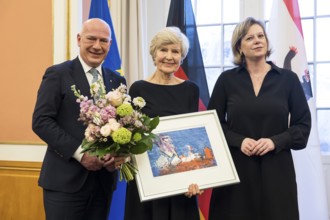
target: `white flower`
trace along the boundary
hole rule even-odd
[[[94,112],[93,119],[93,123],[97,124],[95,125],[100,125],[102,121],[101,118],[101,116],[99,112]]]
[[[124,95],[124,99],[123,103],[131,103],[131,97],[129,95],[125,94]]]
[[[111,126],[108,122],[107,124],[101,127],[100,132],[103,137],[108,137],[111,133]]]
[[[117,90],[116,90],[109,92],[106,96],[106,97],[112,106],[116,107],[122,104],[123,102],[123,94]]]
[[[106,154],[119,153],[130,156],[131,154],[142,153],[153,147],[152,140],[157,136],[151,132],[159,124],[159,117],[152,119],[142,113],[141,109],[146,105],[145,101],[142,97],[138,97],[133,100],[127,93],[127,87],[122,84],[116,89],[106,94],[105,88],[102,80],[99,80],[91,85],[91,93],[92,99],[88,99],[88,97],[81,95],[74,85],[71,88],[78,101],[80,108],[79,121],[82,121],[87,127],[85,130],[85,138],[81,144],[85,152],[90,152],[94,155],[103,158]],[[120,177],[126,180],[126,182],[133,180],[138,169],[127,160],[121,165],[120,172]]]
[[[99,93],[100,88],[100,84],[95,82],[95,83],[92,84],[90,88],[91,91],[90,91],[92,95],[93,96]]]
[[[118,91],[124,94],[126,94],[127,86],[123,84],[121,84],[117,89]]]
[[[134,123],[134,126],[138,128],[140,128],[144,125],[143,124],[140,120],[136,120]]]
[[[108,123],[110,127],[111,131],[115,131],[119,129],[121,127],[120,123],[119,123],[113,118],[112,118],[108,120]]]
[[[141,108],[143,108],[146,104],[145,100],[141,97],[137,97],[133,99],[133,104],[138,107]]]

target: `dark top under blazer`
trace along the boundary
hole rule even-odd
[[[90,96],[90,87],[86,75],[78,58],[64,62],[60,64],[49,67],[44,74],[38,93],[37,100],[33,116],[33,120],[32,124],[33,130],[48,146],[44,159],[39,180],[39,185],[46,189],[60,191],[69,193],[78,191],[84,184],[90,171],[84,168],[77,160],[72,157],[75,152],[82,142],[84,135],[85,127],[82,122],[78,120],[80,108],[71,89],[71,85],[76,85],[77,89],[80,90],[81,94]],[[117,88],[121,83],[126,84],[125,79],[110,70],[102,68],[104,83],[107,91]],[[115,188],[116,178],[116,172],[111,173],[104,169],[95,172],[107,191],[111,192]]]

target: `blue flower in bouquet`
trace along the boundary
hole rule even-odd
[[[91,93],[92,99],[82,95],[74,84],[71,88],[77,98],[77,101],[80,105],[80,114],[78,120],[82,121],[87,127],[85,131],[85,137],[82,143],[83,151],[101,158],[107,154],[113,154],[125,156],[129,156],[133,154],[140,154],[152,149],[152,140],[157,136],[151,132],[157,127],[159,121],[159,117],[151,118],[141,112],[146,103],[142,97],[137,97],[132,100],[127,93],[127,87],[122,84],[117,88],[107,93],[101,80],[91,84]],[[129,161],[121,165],[120,173],[120,177],[128,181],[133,180],[138,169]]]

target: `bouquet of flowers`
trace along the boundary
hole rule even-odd
[[[80,105],[80,111],[79,120],[83,122],[87,127],[85,131],[85,137],[82,143],[83,152],[87,152],[90,154],[101,158],[107,154],[130,157],[133,154],[140,154],[151,149],[153,145],[152,141],[157,136],[151,132],[157,127],[159,120],[159,116],[152,119],[140,111],[146,105],[145,100],[141,97],[137,97],[132,100],[128,94],[126,86],[122,84],[115,90],[106,93],[103,82],[99,80],[91,85],[91,93],[92,99],[82,95],[75,85],[72,85],[71,88],[77,98],[77,101]],[[125,161],[120,168],[120,181],[124,178],[127,182],[133,180],[138,169],[129,161]]]

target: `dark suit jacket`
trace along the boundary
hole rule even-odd
[[[72,91],[70,86],[75,85],[80,90],[81,94],[90,96],[90,87],[86,75],[78,58],[53,66],[47,69],[43,77],[38,93],[37,100],[33,116],[33,120],[32,124],[33,130],[48,146],[44,159],[39,179],[39,185],[45,189],[71,193],[79,190],[85,182],[90,171],[86,170],[77,160],[72,157],[74,153],[80,145],[84,137],[85,126],[78,120],[80,108]],[[102,68],[103,78],[107,91],[117,88],[121,83],[126,84],[126,80],[110,70]],[[95,172],[107,191],[112,192],[115,187],[117,179],[117,172],[109,172],[105,169]]]

